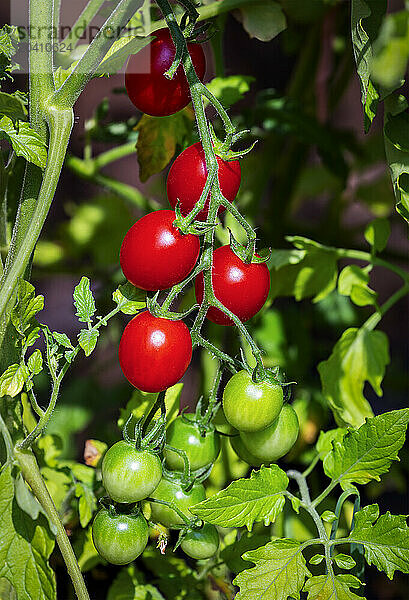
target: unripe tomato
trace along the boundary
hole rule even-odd
[[[124,441],[119,441],[109,448],[103,459],[102,466],[102,478],[104,487],[111,498],[117,502],[122,503],[133,503],[144,499],[150,495],[160,482],[162,475],[162,465],[158,456],[146,450],[137,450],[134,445]]]
[[[282,388],[277,382],[276,384],[265,381],[258,383],[254,383],[251,376],[246,370],[242,370],[231,377],[224,390],[223,397],[223,408],[226,419],[233,427],[240,431],[256,432],[266,428],[269,425],[278,417],[283,405],[283,393]]]
[[[203,437],[198,426],[195,422],[195,414],[184,413],[173,421],[168,428],[166,434],[166,441],[169,445],[186,452],[189,461],[190,467],[193,471],[208,466],[215,461],[220,451],[220,436],[211,426]],[[184,462],[181,456],[171,450],[165,448],[164,454],[166,459],[167,466],[171,469],[179,471],[183,471],[184,467]]]
[[[169,288],[183,280],[195,266],[200,252],[200,242],[197,236],[189,234],[184,235],[178,229],[173,226],[176,216],[172,210],[161,210],[148,214],[137,221],[129,230],[125,236],[120,251],[120,264],[125,277],[135,286],[142,289],[151,291]]]
[[[131,320],[127,325],[123,333],[119,347],[119,360],[121,368],[125,376],[132,385],[145,392],[157,392],[162,391],[172,386],[180,380],[189,366],[192,354],[192,342],[189,330],[183,322],[154,317],[147,311],[143,311]]]
[[[148,541],[148,526],[145,518],[140,512],[138,515],[126,514],[120,514],[112,515],[109,510],[104,508],[99,511],[96,516],[92,525],[92,536],[95,547],[100,555],[110,563],[120,565],[128,564],[134,560],[142,553],[146,546]]]
[[[194,207],[200,198],[205,185],[208,173],[206,165],[204,151],[200,142],[198,142],[184,150],[175,160],[169,172],[167,180],[167,194],[170,205],[175,208],[178,201],[180,209],[183,215],[187,215]],[[241,179],[241,169],[239,160],[227,161],[217,156],[218,170],[218,177],[221,191],[224,197],[232,203],[239,190]],[[209,196],[204,209],[197,214],[196,219],[202,221],[207,219],[209,204]],[[226,209],[221,205],[218,210],[218,215]]]
[[[152,116],[165,116],[173,114],[181,110],[191,101],[190,90],[182,65],[179,66],[172,80],[167,79],[164,74],[171,66],[176,52],[174,44],[168,29],[164,28],[151,33],[156,38],[136,54],[130,57],[126,68],[125,83],[129,99],[138,110]],[[197,43],[188,43],[188,51],[191,57],[194,68],[200,80],[204,78],[206,67],[205,56],[201,45]]]
[[[268,427],[264,430],[252,433],[248,432],[241,432],[240,436],[244,445],[256,458],[265,463],[270,463],[274,462],[289,452],[297,440],[299,429],[299,424],[297,415],[292,406],[285,404],[276,420]]]
[[[254,263],[246,264],[233,252],[228,244],[215,250],[213,254],[212,279],[214,293],[217,299],[243,322],[249,320],[262,308],[266,301],[270,290],[270,273],[265,263]],[[207,317],[210,321],[222,325],[234,325],[233,321],[217,308],[211,306],[207,313]],[[201,272],[195,279],[195,292],[198,303],[202,303],[204,291],[204,281],[203,276]]]
[[[178,509],[182,511],[187,516],[193,518],[194,514],[190,513],[189,508],[206,499],[205,489],[202,484],[194,484],[192,488],[186,493],[182,488],[180,482],[167,479],[163,477],[156,489],[150,497],[174,503]],[[155,502],[151,502],[151,517],[153,521],[161,524],[166,527],[170,528],[184,524],[184,522],[178,514],[171,508]]]
[[[201,529],[189,532],[184,538],[181,544],[182,550],[190,557],[198,560],[202,560],[210,558],[217,552],[219,545],[219,535],[214,525],[205,523]]]
[[[238,435],[230,438],[229,437],[231,446],[238,457],[252,466],[260,466],[263,462],[253,456],[245,446],[240,436]]]

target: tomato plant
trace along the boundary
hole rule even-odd
[[[148,526],[143,514],[134,515],[130,514],[112,514],[108,509],[104,508],[97,513],[92,525],[92,537],[96,548],[101,556],[111,563],[119,565],[123,565],[131,562],[137,558],[144,550],[148,541]]]
[[[220,442],[219,435],[215,430],[213,426],[201,433],[199,424],[195,422],[195,414],[184,413],[173,421],[168,428],[166,439],[169,446],[174,447],[185,452],[189,461],[190,467],[194,471],[208,466],[216,460],[220,451]],[[170,469],[182,471],[184,466],[182,457],[170,449],[166,447],[165,452],[166,463]]]
[[[154,521],[159,523],[166,527],[171,528],[179,527],[185,523],[180,516],[171,506],[173,506],[192,518],[193,516],[189,509],[193,506],[204,500],[206,496],[203,484],[194,484],[187,492],[183,489],[181,480],[177,478],[168,479],[164,476],[151,496],[153,500],[162,501],[171,505],[161,504],[158,502],[152,502],[151,507],[152,517]]]
[[[123,241],[120,252],[120,261],[122,270],[126,278],[134,285],[144,290],[160,290],[169,288],[183,280],[193,268],[199,255],[200,245],[198,237],[191,235],[182,235],[173,225],[176,217],[173,211],[164,210],[151,213],[138,220],[127,233]]]
[[[190,89],[181,65],[179,66],[173,78],[168,80],[165,76],[165,72],[170,68],[175,57],[176,50],[171,36],[167,27],[154,32],[155,39],[146,47],[136,54],[130,57],[126,68],[125,83],[128,97],[137,109],[147,114],[155,116],[165,116],[174,114],[184,108],[190,101]],[[201,44],[191,43],[187,45],[194,67],[200,79],[203,80],[206,68],[205,56]]]
[[[213,525],[205,524],[200,530],[193,530],[186,535],[181,543],[182,550],[190,557],[198,560],[202,560],[210,558],[216,553],[219,547],[219,535],[216,528]]]
[[[184,150],[176,159],[172,165],[167,178],[167,196],[170,204],[174,210],[178,202],[182,214],[186,215],[193,209],[200,198],[206,183],[208,175],[203,147],[199,142]],[[216,155],[218,167],[218,178],[221,192],[229,202],[233,202],[239,190],[241,178],[241,168],[238,160],[227,161]],[[196,216],[199,221],[206,221],[209,205],[209,196],[204,207]],[[218,209],[218,214],[224,213],[225,208],[221,205]]]
[[[155,392],[164,390],[178,382],[184,374],[188,367],[192,356],[192,343],[188,328],[182,321],[172,321],[152,316],[147,310],[134,317],[128,324],[122,335],[119,347],[119,361],[125,377],[137,388],[146,392]]]
[[[253,317],[263,306],[267,299],[270,287],[270,276],[267,266],[262,263],[245,263],[234,253],[230,246],[226,245],[216,249],[213,256],[212,277],[214,294],[219,301],[242,321],[246,321]],[[207,318],[213,322],[222,325],[234,325],[233,321],[218,308],[210,307],[207,313]],[[204,284],[203,274],[199,274],[196,279],[195,284],[196,297],[199,303],[203,302]]]

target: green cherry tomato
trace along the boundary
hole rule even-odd
[[[251,433],[245,432],[241,432],[240,436],[244,445],[256,458],[265,463],[269,463],[274,462],[289,452],[295,443],[297,439],[299,431],[299,424],[297,415],[292,406],[286,404],[283,407],[277,419],[268,427],[262,431]]]
[[[109,510],[104,508],[97,513],[92,526],[92,536],[95,547],[100,555],[109,562],[113,564],[122,565],[129,563],[134,560],[142,553],[146,546],[148,541],[148,525],[144,516],[140,512],[138,515],[126,514],[120,514],[112,515]]]
[[[189,532],[184,538],[181,544],[182,550],[190,557],[199,560],[207,559],[213,556],[217,552],[219,545],[219,535],[214,525],[205,523],[201,529]]]
[[[192,488],[187,493],[183,490],[179,481],[162,478],[157,488],[151,496],[152,498],[172,503],[188,517],[193,517],[189,510],[190,507],[204,500],[206,496],[203,484],[194,484]],[[182,525],[184,522],[178,514],[171,508],[155,502],[151,502],[151,519],[155,522],[159,523],[169,528]]]
[[[146,450],[137,450],[134,445],[124,441],[119,441],[112,446],[106,453],[103,459],[102,466],[102,478],[104,487],[111,498],[117,502],[124,503],[133,503],[146,498],[153,492],[161,480],[162,474],[162,467],[161,462],[158,456]]]
[[[247,449],[239,435],[230,438],[230,443],[234,451],[240,459],[252,466],[259,466],[263,463],[259,459],[252,455],[250,451]]]
[[[278,416],[283,405],[283,394],[282,387],[278,384],[273,384],[268,382],[254,383],[251,376],[247,371],[244,370],[237,373],[228,381],[223,394],[223,407],[225,416],[228,422],[234,427],[240,431],[253,432],[261,431],[270,425]]]
[[[195,421],[195,414],[185,413],[177,417],[170,425],[166,433],[166,441],[169,445],[186,452],[191,470],[196,470],[208,466],[215,461],[220,451],[220,435],[215,431],[213,426],[202,436],[198,425]],[[184,467],[183,458],[174,451],[166,449],[164,453],[168,467],[173,470],[183,471]]]

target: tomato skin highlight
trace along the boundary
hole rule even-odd
[[[202,560],[210,558],[217,552],[219,545],[219,535],[215,526],[207,523],[205,523],[201,529],[189,532],[184,538],[181,544],[181,549],[190,557],[198,560]]]
[[[179,66],[172,80],[167,79],[164,74],[170,67],[175,56],[176,50],[168,28],[164,28],[153,32],[154,40],[136,54],[130,57],[127,64],[125,76],[125,85],[129,98],[136,108],[146,114],[153,116],[169,116],[179,111],[188,105],[191,99],[189,86],[182,65]],[[206,61],[202,46],[197,43],[188,43],[187,46],[196,72],[200,80],[203,81],[206,69]]]
[[[92,536],[95,547],[100,555],[112,564],[122,565],[130,563],[138,557],[144,550],[148,542],[148,525],[144,516],[140,514],[136,516],[123,514],[112,516],[108,509],[103,508],[97,514],[92,525]]]
[[[148,214],[137,221],[128,231],[124,238],[120,251],[120,262],[123,273],[129,282],[141,289],[151,291],[167,289],[185,279],[197,262],[200,250],[200,244],[198,236],[182,233],[172,225],[176,218],[174,211],[168,210],[161,210]]]
[[[263,462],[268,464],[274,462],[288,453],[295,443],[297,439],[299,431],[299,424],[297,415],[292,406],[285,404],[276,420],[268,427],[264,430],[252,433],[246,432],[242,432],[240,435],[242,442],[247,449],[254,457]]]
[[[203,467],[208,466],[215,461],[220,451],[220,436],[213,428],[206,432],[205,437],[201,436],[199,428],[194,422],[195,414],[185,413],[177,417],[169,426],[166,433],[166,442],[171,446],[185,451],[189,460],[190,468],[194,471]],[[164,454],[168,468],[178,471],[183,471],[184,467],[183,458],[171,450],[165,448]],[[187,418],[191,422],[185,422]]]
[[[233,252],[228,244],[215,250],[213,254],[212,279],[214,293],[217,299],[243,322],[253,317],[263,306],[267,300],[270,288],[270,273],[265,263],[254,263],[246,264]],[[209,320],[217,324],[228,326],[234,325],[233,321],[220,310],[214,307],[210,307],[206,315]],[[195,279],[195,292],[198,303],[202,303],[204,292],[204,279],[201,272]]]
[[[194,484],[190,491],[185,492],[178,481],[172,481],[163,477],[161,481],[151,497],[169,502],[173,502],[187,517],[194,517],[190,512],[188,508],[206,499],[205,489],[202,484]],[[166,527],[170,528],[182,525],[184,522],[174,510],[164,505],[152,501],[151,506],[152,513],[151,517],[153,521],[161,524]]]
[[[176,158],[169,172],[167,180],[167,193],[169,202],[174,210],[178,201],[180,209],[183,215],[187,215],[194,207],[201,195],[205,185],[208,173],[206,165],[204,152],[200,141],[187,148]],[[239,160],[227,161],[217,156],[218,170],[218,177],[222,194],[228,201],[233,202],[239,190],[241,179],[241,169]],[[207,219],[209,204],[209,196],[204,209],[199,212],[195,219],[202,221]],[[218,210],[219,215],[226,209],[221,205]]]
[[[252,432],[260,431],[271,425],[278,416],[283,406],[283,393],[282,388],[278,383],[274,385],[267,382],[254,383],[251,376],[246,370],[242,370],[231,377],[226,386],[223,393],[223,406],[224,414],[228,422],[237,430]]]
[[[146,498],[152,493],[159,483],[162,477],[162,465],[158,456],[146,450],[137,450],[134,445],[121,440],[109,448],[104,456],[102,464],[102,478],[104,487],[111,498],[115,501],[121,503],[133,503]]]
[[[131,320],[125,328],[119,346],[119,362],[124,375],[133,386],[145,392],[157,392],[162,391],[172,386],[179,381],[186,371],[190,363],[192,355],[192,342],[189,330],[183,321],[173,321],[152,316],[148,311],[143,311]]]

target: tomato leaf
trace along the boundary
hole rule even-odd
[[[325,432],[321,431],[316,445],[316,449],[320,456],[320,460],[324,460],[327,455],[333,450],[333,441],[341,441],[347,432],[347,428],[339,428],[331,430]]]
[[[246,552],[243,556],[244,560],[249,560],[255,563],[255,567],[241,572],[235,579],[233,583],[240,587],[240,592],[235,596],[236,600],[253,600],[261,597],[265,600],[286,600],[290,596],[295,599],[299,599],[305,578],[311,576],[301,550],[301,545],[295,540],[283,538],[272,541],[260,548]]]
[[[279,3],[271,0],[257,0],[245,7],[239,8],[241,20],[244,28],[251,38],[255,38],[261,41],[267,42],[270,41],[280,33],[287,28],[286,18]]]
[[[43,295],[35,296],[35,289],[32,284],[21,279],[19,282],[17,294],[17,302],[11,313],[11,319],[14,326],[19,333],[23,335],[30,326],[32,326],[34,316],[44,308],[44,299]]]
[[[4,92],[0,92],[0,115],[10,118],[13,123],[19,120],[23,120],[23,121],[27,119],[27,110],[23,101],[21,97],[17,95],[13,94],[8,94]]]
[[[5,139],[11,144],[16,155],[24,158],[44,170],[47,160],[47,146],[39,135],[27,122],[19,121],[15,128],[12,120],[5,115],[0,121],[0,139]]]
[[[334,556],[334,560],[338,567],[347,570],[351,569],[356,566],[356,562],[351,556],[344,554],[341,553]]]
[[[396,202],[396,210],[405,220],[409,222],[409,153],[400,149],[398,146],[403,147],[408,143],[404,140],[407,135],[407,128],[409,120],[406,100],[402,100],[402,96],[393,95],[385,99],[385,119],[384,132],[385,152],[391,175]],[[400,133],[396,134],[395,128],[391,124],[404,110],[404,121],[406,124],[406,128],[402,129]],[[392,142],[388,136],[392,137]]]
[[[144,552],[141,558],[146,568],[153,573],[156,579],[156,583],[162,593],[168,598],[175,600],[184,600],[187,598],[190,600],[203,600],[203,594],[198,590],[199,584],[195,572],[187,566],[186,562],[169,552],[165,556],[159,553],[159,551],[148,547]]]
[[[92,328],[90,329],[82,329],[78,335],[78,340],[79,344],[84,351],[85,355],[88,356],[92,353],[96,346],[97,341],[99,336],[99,330]]]
[[[236,103],[243,98],[246,93],[250,90],[250,85],[255,79],[253,76],[233,75],[226,77],[214,77],[206,86],[220,101],[225,108],[228,108]]]
[[[378,331],[369,331],[363,328],[349,328],[343,334],[334,347],[331,356],[325,361],[319,362],[318,369],[321,379],[323,393],[330,405],[337,422],[342,425],[360,426],[364,421],[365,417],[371,417],[373,413],[370,405],[363,395],[364,383],[368,380],[377,395],[382,396],[381,383],[383,379],[386,366],[389,362],[388,339],[384,332]]]
[[[90,282],[88,278],[84,276],[80,280],[79,284],[75,287],[73,296],[74,298],[74,304],[77,310],[76,317],[77,315],[80,322],[91,322],[91,320],[96,311],[94,298],[90,286]]]
[[[363,306],[376,304],[377,296],[376,292],[369,288],[368,284],[369,280],[369,275],[361,268],[356,265],[347,265],[341,272],[338,279],[338,292],[342,295],[349,296],[353,302],[359,306]]]
[[[107,75],[114,74],[121,70],[129,56],[138,53],[141,49],[149,44],[153,38],[153,36],[144,37],[132,36],[118,38],[113,44],[96,71],[96,75]]]
[[[373,58],[371,62],[371,78],[388,91],[396,89],[402,85],[406,74],[409,55],[409,14],[407,9],[392,14],[388,14],[383,21],[378,37],[373,46]]]
[[[112,299],[119,307],[122,313],[130,315],[136,314],[137,312],[146,307],[146,292],[137,288],[128,282],[127,283],[118,287],[113,293]]]
[[[51,534],[42,515],[36,520],[27,519],[26,513],[22,512],[14,498],[14,487],[10,467],[5,467],[0,475],[0,510],[2,518],[2,525],[0,529],[0,578],[6,578],[14,587],[18,598],[22,600],[26,599],[47,600],[56,597],[56,590],[55,575],[48,562],[49,558],[54,547],[54,538]],[[22,566],[26,576],[22,577]]]
[[[380,480],[380,475],[386,473],[389,469],[393,460],[398,460],[398,453],[405,441],[405,435],[409,420],[409,409],[402,409],[384,413],[380,415],[367,420],[359,429],[348,431],[342,441],[334,441],[333,450],[325,457],[323,465],[325,473],[335,481],[339,483],[343,489],[349,489],[353,483],[365,484],[372,480]]]
[[[240,479],[232,482],[227,488],[222,490],[210,498],[194,506],[191,511],[204,521],[224,527],[240,527],[245,525],[250,532],[255,521],[262,521],[267,525],[274,521],[283,508],[285,500],[285,494],[288,484],[287,475],[275,464],[267,468],[263,467],[258,471],[253,470],[249,479]]]
[[[81,483],[77,483],[75,486],[75,497],[79,499],[79,511],[80,521],[81,527],[85,528],[91,520],[93,513],[97,508],[97,504],[95,496],[92,490],[88,485]]]
[[[26,381],[28,381],[30,374],[25,364],[11,364],[0,377],[0,397],[7,395],[13,398],[21,392]]]
[[[380,517],[378,504],[374,504],[365,507],[354,515],[354,528],[348,538],[351,542],[363,544],[365,552],[365,558],[369,565],[374,565],[380,570],[386,573],[389,579],[393,578],[395,570],[399,570],[405,573],[409,573],[409,529],[406,522],[407,515],[392,515],[388,512]]]
[[[160,592],[152,585],[143,583],[143,577],[141,573],[136,570],[135,565],[129,565],[121,570],[113,582],[108,592],[107,600],[144,600],[149,598],[149,600],[164,600],[164,598]]]
[[[351,588],[357,589],[361,587],[361,583],[355,576],[348,574],[342,574],[333,576],[328,574],[312,577],[306,581],[304,588],[304,591],[308,592],[308,596],[307,600],[332,600],[336,598],[338,600],[362,600],[362,597],[357,595],[351,591]]]
[[[33,375],[37,375],[38,374],[42,371],[43,367],[43,360],[41,352],[39,349],[36,349],[30,356],[27,361],[27,365],[29,370]]]
[[[72,343],[71,342],[66,334],[64,333],[53,332],[52,334],[57,343],[65,348],[69,349],[73,349]]]
[[[375,252],[382,252],[386,246],[390,235],[390,224],[387,218],[378,218],[369,223],[365,229],[364,235],[366,240],[371,246]]]

